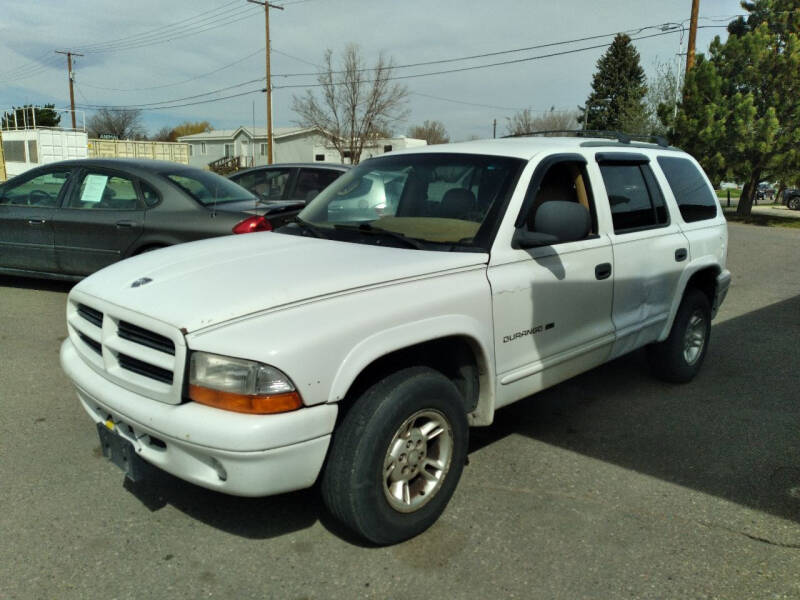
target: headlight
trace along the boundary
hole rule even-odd
[[[270,414],[290,411],[302,407],[302,400],[288,376],[277,368],[254,361],[222,356],[203,352],[193,352],[190,359],[189,380],[189,396],[192,401],[226,410],[252,414]]]

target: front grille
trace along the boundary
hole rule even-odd
[[[93,324],[98,327],[102,327],[103,313],[87,306],[83,304],[78,304],[77,311],[80,316]]]
[[[176,329],[145,315],[141,315],[79,292],[73,291],[68,305],[67,318],[70,336],[75,347],[86,362],[108,379],[130,390],[156,400],[171,404],[179,404],[182,400],[183,381],[186,350],[181,333]]]
[[[79,333],[79,338],[88,346],[98,354],[102,356],[102,345],[98,342],[93,339],[82,333]]]
[[[173,341],[168,338],[125,321],[119,321],[118,328],[118,337],[174,356],[175,354],[175,346]]]
[[[173,382],[173,374],[171,371],[158,367],[124,354],[120,353],[117,358],[120,366],[124,369],[155,380],[171,385]]]

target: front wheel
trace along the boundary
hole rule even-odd
[[[791,198],[787,201],[787,205],[789,209],[794,210],[800,210],[800,197],[795,196]]]
[[[463,401],[454,384],[440,373],[425,367],[414,367],[399,371],[377,382],[357,399],[335,432],[321,484],[323,498],[331,513],[352,531],[376,544],[393,544],[415,536],[430,527],[442,513],[454,491],[460,477],[467,454],[468,428]]]
[[[660,378],[667,381],[681,383],[691,381],[699,371],[705,356],[710,338],[711,313],[709,300],[705,294],[696,288],[687,288],[678,310],[668,338],[662,342],[648,345],[648,358],[652,371]]]

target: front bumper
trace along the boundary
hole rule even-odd
[[[146,461],[182,479],[210,489],[237,496],[265,496],[310,487],[317,478],[325,457],[338,410],[336,405],[325,404],[276,415],[247,415],[220,410],[191,402],[175,405],[159,402],[133,392],[109,381],[84,362],[68,338],[62,343],[60,355],[62,367],[76,386],[80,402],[95,423],[113,421],[117,432],[132,443],[137,454]]]
[[[712,307],[712,319],[715,317],[728,292],[731,281],[731,274],[729,270],[725,269],[717,276],[716,281],[714,300]]]

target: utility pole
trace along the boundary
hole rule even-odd
[[[76,128],[74,92],[73,86],[74,80],[74,73],[72,67],[72,56],[83,56],[83,54],[67,51],[54,51],[57,53],[66,55],[68,59],[68,68],[69,86],[70,102],[72,129],[75,130]]]
[[[247,0],[247,2],[257,4],[264,6],[265,22],[266,48],[266,102],[267,124],[267,158],[268,164],[273,164],[273,145],[272,122],[272,92],[270,62],[270,44],[269,21],[269,9],[272,8],[283,10],[285,9],[281,6],[273,4],[267,1],[253,0]]]
[[[697,30],[699,6],[699,0],[692,0],[692,5],[690,23],[686,68],[686,74],[690,71],[694,64],[695,60],[695,47]]]
[[[496,138],[496,126],[497,122],[496,118],[494,119],[493,120],[493,138]]]

